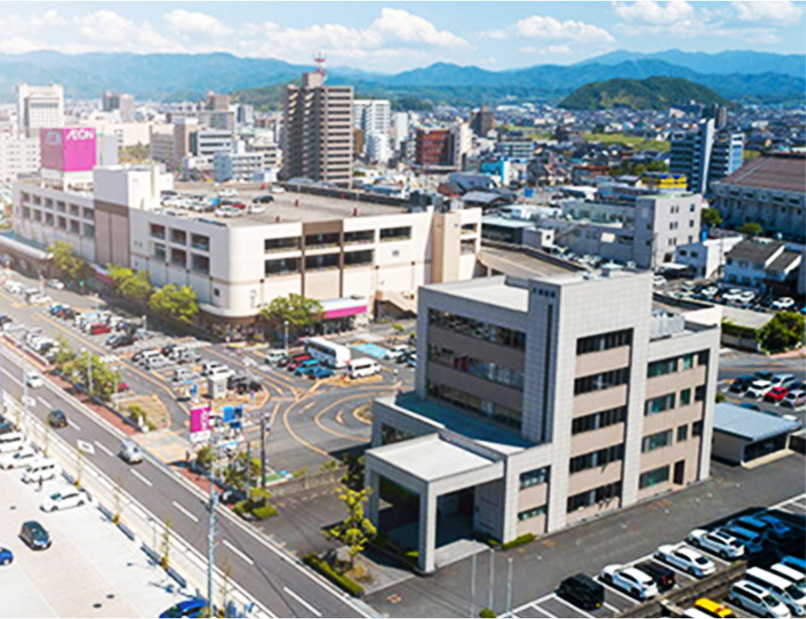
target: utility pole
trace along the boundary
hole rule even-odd
[[[247,437],[246,442],[246,451],[247,455],[246,462],[246,476],[245,480],[246,484],[247,492],[248,493],[251,487],[251,439]]]
[[[208,526],[207,571],[207,594],[208,616],[213,617],[213,588],[214,558],[214,553],[216,529],[216,513],[218,497],[217,492],[215,476],[218,453],[217,437],[214,428],[211,433],[212,459],[210,470],[210,493]]]
[[[88,393],[91,399],[92,398],[93,390],[92,365],[92,356],[91,351],[87,350],[87,362],[88,384]]]
[[[22,423],[23,432],[27,434],[29,407],[28,382],[27,377],[27,372],[25,369],[26,365],[23,365],[23,405],[25,414],[23,418]]]
[[[289,349],[289,340],[288,329],[289,325],[288,320],[284,320],[284,346],[285,354],[288,355]]]
[[[267,422],[266,412],[264,411],[261,416],[260,423],[260,448],[261,470],[261,489],[265,489],[266,483],[266,431],[267,425],[270,426]]]

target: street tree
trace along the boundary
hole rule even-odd
[[[747,222],[742,225],[739,229],[740,233],[749,237],[750,238],[754,238],[761,235],[763,232],[762,226],[757,223],[753,222]]]
[[[199,311],[198,297],[195,291],[188,286],[177,286],[172,283],[159,289],[152,294],[149,300],[149,306],[151,310],[158,314],[190,325]]]
[[[377,534],[377,529],[365,514],[364,508],[370,489],[366,488],[359,491],[344,487],[338,491],[338,497],[344,504],[347,511],[347,517],[340,523],[331,528],[324,531],[325,536],[331,539],[335,539],[343,543],[347,546],[350,559],[350,566],[354,567],[355,559],[364,549],[367,543],[371,541]]]
[[[804,344],[804,329],[806,318],[802,314],[795,312],[779,312],[765,325],[758,331],[758,341],[762,349],[770,353],[779,353],[800,346]]]
[[[89,263],[75,252],[70,244],[63,241],[57,241],[48,249],[52,254],[53,263],[58,269],[64,273],[66,277],[74,282],[80,281],[86,278],[91,270]]]
[[[701,224],[705,226],[714,227],[719,226],[722,222],[721,213],[716,209],[707,207],[702,209],[701,214]]]
[[[153,288],[145,271],[134,271],[130,268],[109,264],[107,267],[107,272],[109,276],[113,281],[116,292],[123,297],[139,303],[146,303],[149,299],[153,292]]]
[[[305,330],[319,323],[323,318],[323,309],[320,303],[316,300],[303,297],[292,292],[286,297],[277,297],[272,300],[269,305],[260,312],[260,317],[276,330],[282,329],[287,322],[290,331],[295,334]]]

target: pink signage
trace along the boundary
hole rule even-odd
[[[96,134],[94,128],[79,127],[79,128],[40,129],[41,163],[43,168],[63,172],[71,172],[90,171],[96,166]]]
[[[210,428],[210,407],[201,407],[199,408],[191,409],[190,413],[190,430],[191,434],[208,431]]]
[[[365,305],[330,310],[325,312],[325,319],[332,319],[345,317],[364,314],[367,312],[367,306]]]

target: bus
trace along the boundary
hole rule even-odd
[[[305,346],[306,352],[325,365],[334,368],[342,368],[346,367],[351,357],[350,349],[345,346],[328,341],[323,338],[313,337],[307,340]]]

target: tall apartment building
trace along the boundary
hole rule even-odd
[[[465,156],[469,151],[472,145],[472,138],[469,127],[466,123],[458,123],[446,128],[419,128],[415,134],[414,163],[424,169],[435,170],[443,169],[454,170],[462,169]]]
[[[291,84],[286,87],[284,109],[285,129],[283,177],[287,179],[302,177],[346,187],[350,187],[352,180],[353,142],[353,88],[349,86],[325,86],[323,73],[318,72],[303,74],[303,83],[301,87]]]
[[[379,163],[384,164],[388,162],[391,157],[391,152],[389,134],[373,132],[366,135],[366,143],[365,147],[367,160],[372,163]]]
[[[102,111],[109,112],[119,111],[120,119],[123,123],[133,122],[135,118],[134,99],[133,95],[124,93],[120,93],[109,91],[104,91],[102,98]]]
[[[474,111],[471,117],[470,126],[475,135],[481,137],[486,137],[490,131],[494,128],[495,122],[494,114],[488,105],[484,105],[479,109]]]
[[[391,538],[406,544],[415,525],[420,570],[431,573],[441,564],[437,539],[478,534],[506,542],[526,533],[542,535],[708,478],[720,332],[718,311],[678,315],[652,309],[652,273],[608,270],[597,275],[576,273],[531,280],[497,277],[423,287],[419,293],[416,391],[373,402],[372,448],[366,451],[365,480],[370,489],[368,515]],[[391,504],[389,517],[379,514],[381,499]]]
[[[35,173],[39,170],[41,161],[40,140],[39,136],[33,137],[26,137],[22,135],[16,135],[3,132],[0,136],[0,182],[6,182],[16,180],[19,175]]]
[[[373,100],[365,99],[355,99],[353,102],[353,118],[354,128],[361,129],[365,134],[374,133],[387,134],[391,124],[391,103],[387,100],[377,99]]]
[[[392,143],[392,148],[399,153],[409,134],[409,116],[407,112],[395,112],[392,116],[392,127],[391,131]]]
[[[715,120],[711,118],[700,121],[697,129],[692,131],[678,132],[672,135],[670,150],[670,172],[685,175],[688,180],[688,190],[697,193],[710,193],[711,184],[731,174],[741,166],[743,157],[744,139],[743,134],[724,130],[716,131]]]
[[[51,84],[47,86],[32,86],[26,83],[16,85],[17,103],[17,113],[19,132],[29,137],[38,136],[41,128],[59,128],[65,125],[64,111],[64,90],[61,84]]]

